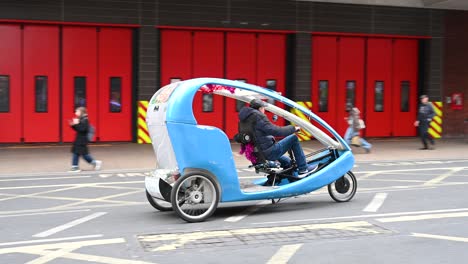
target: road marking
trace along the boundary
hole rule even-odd
[[[297,251],[304,244],[295,244],[293,245],[286,245],[281,247],[270,259],[267,263],[268,264],[283,264],[288,263],[289,260]]]
[[[121,238],[117,238],[115,239],[107,239],[60,243],[36,245],[17,247],[0,249],[0,254],[21,253],[32,255],[38,255],[42,256],[28,263],[33,264],[45,263],[57,257],[67,259],[110,264],[151,264],[148,262],[100,256],[88,254],[76,253],[70,252],[76,249],[87,246],[108,245],[108,244],[125,243],[125,239]]]
[[[0,190],[5,190],[24,189],[45,188],[62,187],[78,187],[76,188],[83,187],[94,187],[102,185],[123,184],[127,184],[140,183],[138,184],[144,183],[144,179],[140,181],[132,181],[112,182],[96,182],[92,183],[72,184],[59,184],[45,185],[27,186],[7,187],[0,187]]]
[[[70,179],[85,178],[89,178],[93,176],[72,176],[70,177],[55,177],[37,178],[38,177],[34,178],[18,179],[17,178],[9,179],[0,179],[0,182],[7,181],[5,182],[22,181],[30,181],[45,180],[49,180],[66,179]]]
[[[255,205],[248,208],[239,214],[237,215],[226,218],[224,221],[229,222],[235,222],[239,221],[249,215],[257,211],[261,208],[271,203],[271,201],[267,200],[265,200],[260,202]]]
[[[252,225],[278,224],[285,223],[313,222],[328,220],[338,220],[347,219],[364,218],[385,217],[394,216],[415,215],[440,213],[459,212],[466,212],[468,215],[468,208],[461,208],[457,209],[449,209],[437,210],[425,211],[403,212],[394,213],[374,214],[359,215],[351,216],[333,217],[309,219],[304,219],[290,220],[280,221],[262,222],[252,223]]]
[[[381,206],[385,200],[387,196],[387,193],[377,193],[372,200],[366,207],[363,211],[366,212],[376,212]]]
[[[468,212],[455,212],[457,213],[452,213],[432,214],[426,214],[411,216],[403,216],[387,218],[383,218],[375,219],[378,221],[384,223],[397,222],[416,221],[434,219],[450,218],[463,217],[468,217]]]
[[[463,242],[468,243],[468,238],[462,237],[447,236],[435,235],[419,233],[412,233],[412,236],[425,238],[429,238],[436,239],[454,241],[459,242]]]
[[[18,214],[4,215],[0,215],[0,218],[13,217],[23,216],[27,216],[44,215],[44,214],[46,215],[64,213],[68,213],[81,212],[90,211],[90,209],[84,209],[80,210],[71,210],[52,212],[46,212],[30,213]]]
[[[444,180],[450,176],[464,169],[465,168],[454,168],[448,172],[443,174],[424,183],[424,185],[432,185],[437,184]]]
[[[99,212],[90,215],[73,221],[57,227],[48,230],[37,234],[33,235],[33,237],[46,237],[56,233],[72,227],[88,221],[106,214],[106,212]]]
[[[235,237],[252,235],[296,232],[303,232],[312,230],[329,229],[349,231],[363,232],[367,234],[377,234],[380,232],[374,229],[375,226],[365,221],[353,221],[351,222],[325,223],[299,225],[266,227],[247,228],[227,230],[205,231],[201,231],[189,233],[172,233],[155,235],[141,236],[139,238],[140,242],[144,243],[151,242],[157,242],[162,245],[158,246],[150,250],[155,252],[160,251],[169,251],[178,249],[189,243],[199,240],[224,237]]]
[[[10,246],[27,244],[38,243],[42,243],[53,242],[70,240],[74,240],[90,238],[96,238],[104,236],[102,234],[98,234],[99,235],[74,236],[72,237],[57,238],[51,239],[38,239],[34,240],[20,241],[10,242],[0,243],[0,246]]]

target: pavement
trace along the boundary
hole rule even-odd
[[[465,139],[442,139],[436,140],[435,150],[419,150],[421,143],[418,137],[409,137],[411,138],[367,139],[373,146],[370,154],[366,154],[362,148],[353,148],[356,162],[422,160],[459,159],[468,159],[468,145]],[[71,144],[20,144],[16,145],[0,145],[0,175],[46,173],[62,173],[69,170],[71,162]],[[134,171],[153,170],[156,165],[155,155],[151,144],[121,143],[95,143],[90,145],[91,154],[97,159],[103,161],[102,171]],[[239,144],[232,143],[233,154],[237,167],[247,167],[249,163],[243,156],[239,155]],[[322,147],[316,140],[301,142],[306,153]],[[94,169],[81,158],[80,167],[85,172]]]

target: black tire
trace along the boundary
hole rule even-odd
[[[146,191],[146,196],[149,203],[156,209],[163,212],[168,211],[172,211],[172,204],[168,202],[155,198],[154,199],[148,191]]]
[[[334,182],[328,185],[328,191],[333,200],[337,202],[347,202],[351,200],[354,196],[356,192],[357,188],[357,181],[355,175],[350,171],[348,171],[345,175]]]
[[[171,191],[171,197],[172,207],[177,214],[183,219],[188,222],[202,222],[212,215],[217,208],[220,194],[218,186],[216,182],[211,175],[201,171],[191,171],[177,180]]]

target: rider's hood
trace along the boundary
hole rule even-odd
[[[249,116],[253,114],[257,114],[260,113],[259,111],[250,107],[244,107],[240,110],[239,114],[239,118],[241,122],[242,121],[246,120]]]

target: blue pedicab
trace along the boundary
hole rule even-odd
[[[145,178],[146,195],[151,205],[161,211],[173,210],[184,220],[190,222],[201,222],[211,216],[217,208],[219,202],[234,202],[254,200],[276,200],[308,193],[328,185],[328,193],[336,202],[345,202],[352,199],[357,189],[356,179],[351,170],[354,164],[354,157],[349,146],[345,142],[329,125],[306,108],[280,95],[274,91],[242,82],[213,78],[199,78],[172,83],[159,89],[150,100],[147,112],[147,123],[157,161],[157,168]],[[323,144],[323,148],[306,155],[307,163],[318,165],[317,169],[305,178],[296,177],[297,170],[292,153],[288,152],[293,161],[290,168],[280,168],[274,160],[252,164],[256,172],[267,176],[245,184],[239,180],[229,139],[225,133],[219,128],[197,124],[192,108],[192,103],[197,91],[229,97],[247,103],[256,98],[268,101],[265,110],[296,124]],[[301,112],[308,120],[303,119],[273,104],[274,101],[282,103]],[[319,123],[321,129],[309,122]]]

